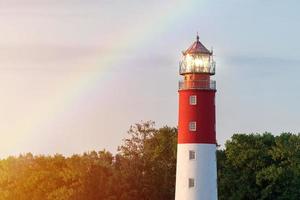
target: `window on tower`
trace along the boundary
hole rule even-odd
[[[196,131],[196,122],[192,121],[194,122],[190,122],[189,125],[189,130],[192,131]]]
[[[194,160],[196,158],[195,151],[190,150],[189,153],[189,160]]]
[[[196,105],[197,103],[197,96],[196,95],[192,95],[189,97],[189,101],[190,105]]]
[[[193,178],[189,178],[188,182],[189,188],[193,188],[195,185],[195,180]]]

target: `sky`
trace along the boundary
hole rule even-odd
[[[0,158],[31,152],[35,154],[49,154],[60,153],[66,155],[88,151],[106,149],[114,153],[126,136],[130,125],[141,121],[154,120],[157,126],[177,126],[178,112],[178,64],[181,58],[181,51],[187,48],[193,43],[198,32],[202,43],[209,49],[213,46],[218,69],[214,78],[217,82],[217,141],[222,145],[235,133],[254,133],[267,131],[277,135],[284,131],[296,133],[300,132],[300,94],[299,90],[300,56],[300,24],[299,1],[293,0],[282,1],[276,0],[165,0],[84,0],[0,0]]]

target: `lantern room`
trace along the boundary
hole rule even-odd
[[[214,75],[215,73],[215,63],[213,59],[213,52],[208,50],[199,40],[199,36],[197,35],[196,41],[187,50],[183,52],[183,57],[180,63],[180,75],[191,74],[205,74]]]

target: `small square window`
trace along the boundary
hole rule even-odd
[[[189,160],[194,160],[196,158],[195,151],[191,151],[193,150],[189,151]]]
[[[189,188],[191,188],[195,186],[195,180],[191,178],[189,178],[188,182]]]
[[[196,95],[192,95],[189,97],[189,101],[190,105],[196,105],[197,103],[197,96]]]
[[[196,122],[190,122],[189,125],[189,130],[192,131],[196,131]]]

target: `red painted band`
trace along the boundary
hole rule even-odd
[[[188,90],[179,90],[179,111],[178,142],[179,144],[186,143],[201,143],[216,144],[215,118],[215,90],[202,90],[190,89]],[[190,96],[195,95],[197,96],[197,105],[190,105]],[[189,122],[196,122],[196,131],[189,131]]]

